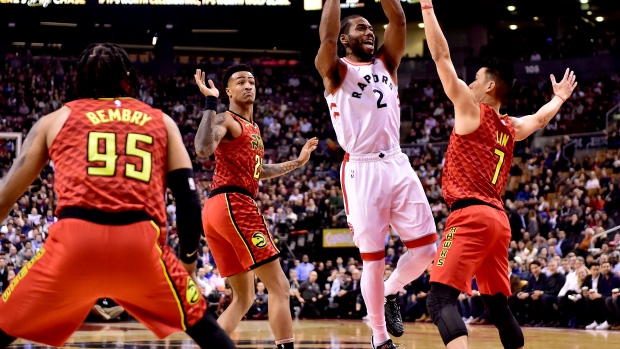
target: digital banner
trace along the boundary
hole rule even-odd
[[[57,5],[86,5],[88,1],[89,4],[108,5],[130,5],[155,6],[170,5],[209,6],[271,6],[276,7],[291,6],[291,0],[5,0],[0,0],[0,4],[25,5],[31,7],[47,7],[52,4]]]
[[[336,228],[332,229],[323,229],[323,248],[342,248],[355,247],[355,246],[351,232],[348,228]]]

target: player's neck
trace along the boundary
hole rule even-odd
[[[501,101],[497,100],[493,98],[487,97],[485,96],[481,102],[482,103],[489,105],[496,111],[497,115],[501,115],[500,112],[501,105]]]
[[[251,123],[253,123],[253,104],[248,107],[238,105],[230,103],[229,110],[233,113]]]
[[[367,59],[366,59],[359,57],[353,53],[348,51],[345,58],[352,62],[357,63],[366,63],[371,62],[372,58],[372,56],[371,56]]]

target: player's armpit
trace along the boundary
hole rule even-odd
[[[32,127],[21,148],[21,152],[13,164],[5,177],[0,180],[0,220],[6,218],[14,204],[25,191],[30,184],[37,178],[49,160],[47,145],[47,133],[48,125],[52,119],[43,117]]]
[[[227,113],[223,113],[217,114],[215,110],[207,110],[203,112],[203,116],[198,129],[195,140],[196,154],[202,157],[208,157],[212,155],[222,139],[226,136],[229,118]]]

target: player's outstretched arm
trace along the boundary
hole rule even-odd
[[[548,103],[543,106],[534,114],[525,116],[521,118],[510,118],[515,128],[516,136],[516,140],[520,141],[528,137],[539,129],[545,127],[557,113],[562,105],[572,94],[577,85],[576,76],[573,71],[567,68],[563,78],[558,84],[554,75],[550,76],[554,92],[554,98]]]
[[[376,54],[388,65],[388,69],[392,74],[395,77],[402,58],[405,52],[406,44],[406,18],[400,0],[381,0],[381,4],[384,12],[389,21],[384,36],[384,42]]]
[[[277,177],[290,172],[306,164],[310,157],[310,153],[316,149],[318,145],[318,139],[315,137],[306,142],[300,153],[299,157],[295,160],[285,162],[277,164],[267,164],[263,165],[260,175],[259,179],[269,179]]]
[[[340,0],[326,0],[323,8],[319,30],[320,40],[320,46],[315,61],[315,65],[322,78],[327,93],[330,94],[340,85],[341,76],[339,71],[341,68],[344,72],[344,64],[340,62],[338,55],[338,45],[340,26]]]
[[[212,155],[220,142],[225,136],[228,131],[230,123],[230,119],[226,113],[217,114],[217,100],[219,93],[212,80],[208,80],[209,87],[205,82],[205,73],[197,68],[195,76],[196,82],[201,91],[207,98],[207,104],[195,138],[195,146],[197,155],[203,157],[208,157]]]
[[[8,215],[14,204],[25,191],[28,187],[39,175],[47,163],[49,159],[47,144],[47,131],[51,122],[53,117],[47,116],[42,118],[34,124],[27,136],[22,146],[20,154],[16,159],[5,177],[0,180],[0,220],[4,220]]]
[[[181,134],[173,119],[167,115],[163,115],[168,134],[167,157],[167,173],[166,178],[167,186],[171,189],[177,204],[177,225],[180,249],[179,258],[187,271],[194,278],[199,243],[202,232],[201,209],[199,196],[195,186],[191,160],[183,142]]]
[[[439,76],[446,94],[450,100],[454,103],[457,120],[464,117],[479,117],[479,107],[469,86],[463,81],[459,79],[451,59],[448,43],[442,31],[436,18],[431,0],[421,0],[422,9],[426,38],[432,58],[436,64]]]

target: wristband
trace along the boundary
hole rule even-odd
[[[206,99],[206,110],[217,110],[217,97],[213,96],[207,96]]]
[[[567,101],[561,97],[557,95],[554,96],[560,98],[563,102],[564,103]]]
[[[422,6],[422,8],[421,6],[422,10],[431,9],[433,9],[433,6]]]

